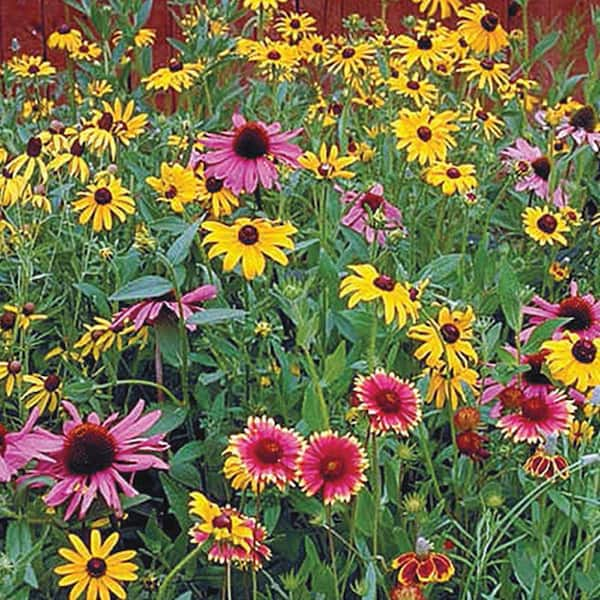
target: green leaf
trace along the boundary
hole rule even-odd
[[[160,405],[154,405],[148,408],[155,409],[159,408],[161,411],[161,417],[145,435],[150,436],[160,433],[166,433],[172,431],[181,425],[186,419],[188,412],[187,408],[176,407],[171,404],[162,404]]]
[[[172,464],[175,463],[181,463],[193,461],[200,457],[204,452],[204,446],[203,442],[197,441],[192,441],[187,443],[177,451],[172,460]]]
[[[159,297],[172,291],[173,287],[170,281],[162,277],[156,276],[144,276],[129,282],[108,298],[112,301],[121,301],[139,299],[143,299]]]
[[[137,13],[135,19],[135,28],[137,29],[141,28],[145,24],[149,17],[152,9],[153,4],[153,0],[145,0],[141,7]]]
[[[323,377],[323,385],[326,386],[334,382],[344,373],[346,366],[346,345],[344,341],[341,341],[333,354],[326,357],[325,362],[325,367]]]
[[[167,258],[173,266],[179,264],[185,260],[189,254],[190,248],[197,234],[200,223],[200,221],[195,221],[176,239],[166,253]]]
[[[534,329],[526,344],[523,346],[522,351],[527,354],[533,353],[538,351],[542,343],[550,339],[555,330],[559,327],[569,322],[572,318],[556,318],[547,321],[541,324]]]
[[[308,385],[305,390],[303,403],[302,406],[302,417],[312,431],[319,431],[327,429],[329,425],[329,419],[326,411],[326,407],[323,407],[319,396],[312,385]]]
[[[498,291],[501,306],[507,322],[512,329],[519,332],[521,328],[521,303],[519,295],[520,285],[512,267],[507,262],[503,262],[500,271]]]
[[[363,489],[358,496],[357,503],[357,516],[356,523],[359,530],[366,535],[371,535],[373,532],[373,521],[376,511],[375,504],[372,496],[369,491],[363,488]]]
[[[442,282],[451,276],[457,270],[461,260],[462,254],[458,253],[444,255],[435,259],[422,269],[418,277],[418,279],[428,278],[435,282]]]
[[[205,309],[189,317],[187,322],[198,325],[209,325],[218,323],[231,321],[237,319],[243,319],[247,313],[243,310],[226,308],[216,308],[214,309]]]
[[[547,34],[536,44],[531,53],[530,64],[532,65],[536,62],[554,46],[558,41],[562,32],[555,30]]]
[[[158,475],[168,500],[170,508],[170,512],[175,516],[183,530],[188,530],[192,523],[188,513],[189,493],[187,489],[163,472]]]

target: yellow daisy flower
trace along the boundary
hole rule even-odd
[[[172,89],[178,92],[191,88],[204,69],[204,65],[200,63],[184,63],[177,59],[171,58],[167,67],[160,68],[150,75],[142,79],[142,83],[144,83],[147,90],[167,90]]]
[[[328,40],[322,36],[317,34],[312,34],[302,38],[299,45],[299,50],[302,57],[309,63],[317,65],[321,64],[327,61],[334,50],[333,44]]]
[[[510,66],[506,63],[499,62],[489,58],[485,58],[481,60],[472,58],[462,60],[459,72],[467,73],[467,82],[477,80],[477,88],[481,90],[487,87],[490,93],[494,93],[494,89],[503,87],[509,83],[508,70]]]
[[[425,13],[431,18],[439,9],[441,19],[446,19],[461,8],[462,4],[461,0],[412,0],[413,3],[420,4],[418,8],[420,12]]]
[[[224,253],[223,266],[223,271],[232,271],[241,259],[243,276],[250,281],[263,273],[266,265],[265,255],[283,266],[288,265],[288,258],[281,248],[294,249],[294,242],[288,237],[298,231],[291,223],[278,224],[262,219],[238,218],[232,225],[228,225],[214,221],[205,222],[202,227],[209,232],[204,239],[202,245],[213,244],[208,253],[209,260]]]
[[[28,141],[24,152],[13,159],[7,166],[7,167],[13,175],[18,175],[22,169],[23,179],[25,183],[29,182],[33,176],[36,169],[39,174],[41,181],[44,182],[48,179],[48,173],[46,165],[42,156],[44,145],[42,136],[32,136]]]
[[[138,578],[135,572],[139,567],[131,561],[136,555],[136,551],[132,550],[121,551],[111,554],[119,540],[119,534],[115,532],[108,536],[103,543],[99,529],[92,529],[90,536],[90,547],[86,546],[79,536],[72,534],[67,535],[73,548],[60,548],[57,553],[68,562],[55,567],[54,572],[62,576],[58,583],[59,587],[73,586],[69,594],[69,600],[76,600],[86,591],[86,600],[108,600],[113,595],[118,598],[126,599],[126,591],[120,583],[126,581],[134,581]]]
[[[218,219],[223,216],[227,216],[231,214],[235,208],[239,206],[239,199],[230,189],[224,186],[223,180],[213,177],[206,177],[201,170],[197,170],[196,177],[198,186],[196,199],[209,214],[213,218]]]
[[[478,183],[475,174],[475,166],[471,164],[456,165],[448,163],[435,163],[425,171],[425,180],[428,184],[436,186],[441,186],[442,192],[446,195],[451,195],[456,193],[463,194],[477,187]]]
[[[101,354],[107,351],[114,346],[120,351],[123,349],[123,336],[134,331],[134,326],[126,327],[122,325],[113,328],[111,321],[100,317],[94,317],[94,325],[83,324],[87,331],[83,335],[73,346],[74,349],[80,349],[79,354],[82,359],[92,353],[95,360],[99,360]]]
[[[54,101],[42,97],[38,100],[24,100],[21,115],[24,120],[30,120],[34,122],[49,117],[54,109],[55,105]]]
[[[432,70],[435,64],[449,59],[449,47],[446,38],[441,35],[436,35],[428,32],[415,38],[405,35],[399,36],[397,46],[394,50],[394,54],[399,54],[407,68],[418,62],[428,71]]]
[[[86,61],[92,62],[98,59],[101,55],[102,51],[99,45],[93,42],[90,42],[83,40],[75,49],[70,51],[70,57],[75,60]]]
[[[160,177],[148,177],[146,181],[154,190],[160,194],[159,201],[166,202],[170,204],[172,210],[177,213],[183,213],[185,205],[193,202],[197,195],[198,186],[196,178],[193,171],[175,163],[171,167],[168,163],[162,162],[160,169]]]
[[[14,305],[6,304],[3,307],[5,312],[13,313],[16,319],[17,327],[25,332],[35,321],[42,321],[48,318],[46,314],[36,314],[36,305],[32,302],[25,302],[20,308]]]
[[[568,434],[569,440],[575,446],[591,441],[595,432],[594,426],[590,423],[586,421],[579,421],[575,419],[571,423]]]
[[[435,85],[415,75],[410,77],[400,74],[399,76],[390,78],[386,81],[390,90],[396,92],[405,97],[412,99],[418,108],[425,104],[435,102],[438,95],[438,90]]]
[[[462,35],[472,49],[476,52],[486,53],[492,55],[509,44],[508,37],[506,32],[500,23],[499,17],[495,12],[488,10],[484,4],[480,3],[475,3],[467,6],[458,11],[459,18],[458,30]]]
[[[71,27],[67,24],[63,24],[55,31],[51,33],[47,40],[47,44],[48,48],[53,49],[65,50],[72,53],[82,42],[82,35],[80,31]]]
[[[274,9],[278,9],[280,4],[283,4],[287,2],[287,0],[244,0],[243,7],[254,11]]]
[[[472,125],[476,130],[480,130],[488,141],[501,138],[503,135],[504,121],[499,117],[491,112],[484,110],[480,102],[477,100],[471,105],[467,103],[465,113],[459,120],[462,122],[472,123]]]
[[[466,396],[467,390],[470,390],[471,394],[475,395],[478,389],[478,373],[474,370],[465,366],[455,370],[442,366],[425,369],[423,374],[428,376],[429,380],[425,400],[428,404],[434,401],[436,408],[442,408],[448,401],[454,411],[460,402],[466,402]]]
[[[21,372],[22,370],[22,366],[20,362],[16,360],[12,360],[10,361],[4,361],[0,362],[0,381],[4,381],[4,384],[6,396],[10,396],[14,390],[15,386],[19,386],[22,378]]]
[[[582,338],[571,332],[566,332],[564,337],[559,340],[550,340],[543,343],[541,348],[549,351],[546,359],[551,375],[565,385],[574,385],[579,391],[584,392],[589,388],[600,385],[600,337],[591,340]]]
[[[316,19],[308,13],[302,13],[292,12],[286,13],[284,12],[276,19],[274,29],[288,42],[295,43],[307,35],[316,31]]]
[[[557,261],[553,261],[549,267],[548,271],[552,278],[557,282],[563,281],[569,277],[571,272],[570,267],[566,264],[564,265]]]
[[[534,240],[542,246],[547,245],[559,244],[565,246],[569,243],[562,233],[569,231],[569,227],[560,212],[553,213],[547,207],[527,207],[522,214],[522,218],[526,233]]]
[[[319,151],[319,156],[309,151],[306,152],[297,160],[303,167],[313,172],[317,179],[325,179],[342,178],[346,179],[354,177],[355,173],[345,170],[346,167],[357,161],[357,157],[349,156],[339,156],[339,148],[334,144],[328,150],[326,145],[323,141]]]
[[[73,207],[76,212],[80,212],[79,223],[86,225],[91,219],[94,232],[104,230],[111,231],[113,224],[113,215],[121,222],[125,222],[127,215],[135,214],[135,202],[127,189],[122,186],[120,180],[110,175],[96,177],[95,182],[87,186],[86,191],[80,193],[80,198],[73,203]]]
[[[68,172],[71,177],[78,177],[82,183],[86,183],[90,176],[90,169],[84,157],[85,147],[77,138],[69,140],[68,150],[55,156],[48,164],[48,170],[53,171],[57,170],[66,165],[68,166]]]
[[[37,374],[23,376],[23,381],[31,386],[27,390],[21,397],[24,402],[25,408],[30,409],[37,405],[41,415],[47,407],[51,413],[57,410],[58,404],[62,397],[62,382],[59,376],[54,373],[44,376]]]
[[[365,71],[368,65],[375,57],[375,49],[369,42],[361,42],[352,45],[347,44],[337,48],[332,56],[326,63],[332,73],[342,73],[345,79],[351,79],[358,76]]]
[[[51,76],[56,73],[56,69],[52,66],[50,62],[46,61],[40,56],[35,56],[23,55],[18,57],[14,57],[8,64],[9,69],[19,78],[28,79],[33,79]]]

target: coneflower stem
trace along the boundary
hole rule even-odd
[[[262,211],[263,210],[262,203],[262,199],[260,185],[258,185],[255,190],[254,193],[256,205],[258,211]]]
[[[158,340],[158,336],[156,336],[155,343],[155,375],[156,383],[161,387],[157,387],[157,399],[160,403],[164,402],[164,394],[161,388],[163,386],[163,367],[159,341]]]
[[[156,600],[163,600],[167,597],[168,593],[172,591],[171,583],[175,576],[190,562],[199,554],[202,548],[202,545],[198,545],[195,549],[184,557],[167,575],[163,581],[157,593]]]

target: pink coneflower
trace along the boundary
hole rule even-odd
[[[549,320],[557,318],[568,318],[572,320],[557,328],[553,337],[556,339],[560,339],[564,330],[570,331],[585,339],[592,339],[600,336],[600,300],[596,300],[592,294],[579,295],[577,283],[573,280],[569,287],[569,295],[558,303],[554,304],[547,301],[537,295],[533,296],[532,306],[523,307],[523,313],[530,317],[528,327],[522,331],[523,340],[528,339],[534,328]]]
[[[375,184],[366,192],[346,191],[341,197],[341,202],[352,205],[348,211],[341,220],[342,224],[363,235],[370,245],[375,239],[379,245],[384,245],[389,232],[398,229],[403,230],[401,211],[387,201],[383,197],[384,190],[382,184]],[[372,226],[374,221],[378,222],[376,227]]]
[[[47,449],[48,445],[41,442],[36,435],[32,433],[36,421],[39,416],[39,411],[36,406],[31,412],[26,422],[20,431],[10,432],[0,423],[0,482],[7,482],[22,468],[31,460],[35,458],[41,459],[45,458],[43,452]]]
[[[512,438],[515,442],[526,442],[530,443],[541,442],[553,434],[559,434],[568,430],[572,414],[575,409],[573,403],[557,391],[544,395],[538,395],[524,398],[516,412],[501,417],[496,425],[503,430],[505,435]]]
[[[231,436],[224,454],[228,455],[224,465],[224,473],[235,489],[245,489],[250,485],[254,492],[262,492],[265,486],[272,483],[282,490],[295,480],[298,460],[300,453],[304,447],[304,443],[300,436],[292,430],[278,426],[273,419],[264,417],[249,417],[246,427],[242,433]]]
[[[367,467],[365,451],[354,437],[349,435],[342,436],[330,431],[312,434],[307,446],[300,457],[298,472],[300,483],[304,492],[310,497],[321,491],[325,504],[330,505],[336,500],[347,502],[361,489],[366,479],[364,472]]]
[[[145,325],[154,325],[159,319],[167,316],[170,311],[175,317],[180,317],[179,305],[173,292],[160,297],[138,302],[131,306],[123,309],[114,315],[111,327],[113,329],[122,327],[128,320],[132,321],[136,331]],[[203,285],[181,296],[181,304],[184,320],[188,319],[191,315],[202,310],[200,303],[216,298],[217,288],[212,285]],[[190,323],[186,323],[186,327],[191,331],[195,330],[196,326]]]
[[[501,152],[501,158],[512,165],[520,177],[515,187],[515,191],[532,191],[540,198],[547,200],[549,195],[549,183],[552,166],[550,159],[538,148],[529,144],[524,138],[518,138],[513,146],[508,147]],[[553,193],[552,202],[558,207],[566,205],[566,198],[561,181]]]
[[[47,505],[54,507],[69,502],[64,517],[67,521],[78,508],[78,518],[83,519],[92,503],[99,494],[118,516],[122,514],[122,508],[118,493],[118,488],[128,497],[136,496],[138,492],[122,475],[131,473],[130,482],[135,472],[152,468],[169,469],[168,464],[151,453],[165,451],[168,447],[163,434],[141,437],[160,419],[161,411],[155,410],[143,416],[144,401],[140,399],[131,412],[117,423],[118,413],[112,413],[102,424],[96,413],[91,413],[84,422],[74,405],[66,401],[61,404],[72,419],[64,422],[62,434],[57,435],[37,427],[35,434],[48,448],[45,459],[40,460],[34,469],[25,476],[25,480],[35,477],[49,477],[57,481],[44,498]]]
[[[598,131],[598,121],[595,109],[591,105],[586,105],[573,112],[569,118],[564,120],[557,128],[557,139],[563,139],[570,136],[578,145],[588,144],[594,152],[600,151],[600,131]]]
[[[206,177],[215,177],[225,182],[225,186],[232,190],[237,195],[244,190],[248,193],[253,193],[259,184],[268,189],[278,185],[278,174],[274,160],[293,168],[299,168],[298,158],[303,152],[297,145],[288,142],[301,133],[302,127],[286,132],[281,132],[281,124],[278,122],[268,125],[260,121],[247,121],[240,113],[235,113],[232,118],[234,129],[218,134],[208,134],[199,141],[210,151],[195,158],[204,162]]]
[[[421,398],[412,384],[399,378],[393,373],[386,374],[381,368],[367,378],[358,375],[355,390],[361,402],[360,407],[368,413],[371,430],[380,433],[392,430],[406,436],[419,422],[421,418]]]

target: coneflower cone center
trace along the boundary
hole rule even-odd
[[[418,137],[424,142],[428,142],[432,137],[432,131],[429,127],[425,126],[420,126],[417,130],[416,132]]]
[[[527,418],[534,421],[540,421],[545,419],[548,414],[548,408],[544,399],[540,396],[535,396],[530,398],[525,398],[522,403],[521,408],[522,414]]]
[[[263,463],[270,464],[275,464],[279,462],[284,454],[280,444],[277,440],[270,438],[265,438],[258,441],[256,448],[256,453],[258,457]]]
[[[60,378],[55,374],[49,374],[45,379],[44,383],[44,387],[47,392],[53,392],[57,390],[60,384]]]
[[[232,521],[230,516],[222,512],[221,514],[214,518],[212,522],[212,526],[218,529],[226,529],[231,531],[232,525]]]
[[[113,116],[108,112],[104,112],[99,119],[96,125],[101,129],[108,131],[110,131],[113,125],[114,121]]]
[[[573,345],[572,350],[572,354],[575,359],[580,363],[589,364],[594,362],[597,352],[596,348],[593,342],[589,340],[579,340]]]
[[[584,129],[586,132],[591,133],[595,131],[597,120],[596,114],[594,108],[588,105],[579,109],[571,116],[570,123],[573,127]]]
[[[373,284],[376,287],[384,291],[393,291],[395,284],[395,280],[387,275],[380,275],[374,279]]]
[[[327,457],[322,460],[320,467],[320,473],[323,479],[327,481],[331,481],[336,479],[340,477],[344,472],[344,460],[340,457]]]
[[[372,212],[375,212],[382,204],[384,200],[383,196],[377,195],[367,191],[364,195],[361,203],[363,208],[369,207]]]
[[[578,296],[573,296],[565,299],[560,302],[558,316],[566,318],[568,317],[572,319],[562,327],[571,331],[579,331],[588,329],[591,325],[593,321],[593,317],[590,306],[586,300]]]
[[[26,152],[29,157],[36,158],[41,154],[42,147],[42,143],[39,137],[32,137],[28,142]]]
[[[104,559],[96,557],[93,557],[87,561],[86,568],[87,572],[91,577],[96,578],[102,577],[106,573],[107,569],[107,565]]]
[[[380,389],[375,396],[375,401],[383,413],[397,413],[402,403],[401,399],[395,391],[390,389]]]
[[[542,156],[531,162],[531,166],[535,174],[546,182],[549,178],[551,169],[551,165],[549,160],[546,156]]]
[[[68,433],[64,448],[64,462],[71,473],[77,475],[90,475],[105,470],[113,464],[116,454],[116,442],[112,435],[102,426],[91,423],[83,423],[76,426]]]
[[[431,38],[428,36],[422,36],[418,39],[417,43],[417,47],[421,50],[430,50],[433,48],[433,44]]]
[[[267,133],[263,127],[257,123],[247,123],[237,131],[233,144],[234,151],[239,156],[249,159],[255,159],[265,155],[269,149],[269,141]]]

